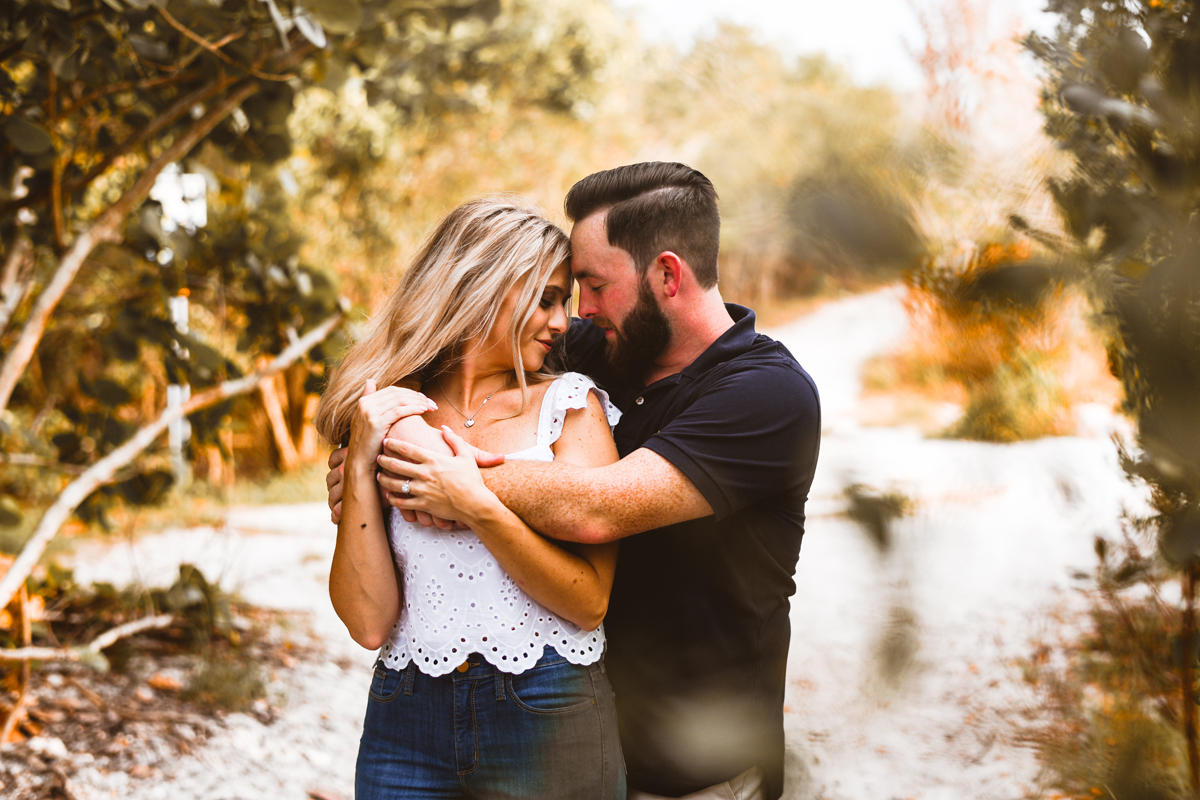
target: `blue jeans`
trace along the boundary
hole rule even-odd
[[[475,653],[467,658],[467,669],[439,677],[426,676],[411,663],[400,673],[376,664],[357,763],[355,800],[392,800],[396,798],[522,798],[624,800],[626,793],[624,769],[618,738],[613,693],[601,662],[586,666],[573,665],[548,646],[535,666],[515,676],[501,672]]]

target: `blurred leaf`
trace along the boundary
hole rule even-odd
[[[314,17],[298,6],[292,20],[305,38],[317,47],[322,48],[326,47],[327,41],[324,32]]]
[[[97,399],[106,406],[113,407],[124,405],[133,399],[133,394],[116,382],[102,377],[93,384],[81,382],[81,386],[88,394]]]
[[[1171,520],[1160,536],[1160,548],[1164,555],[1174,564],[1181,566],[1194,564],[1200,556],[1200,509],[1191,508]]]
[[[336,34],[351,34],[358,30],[364,19],[362,7],[358,0],[305,0],[302,4],[303,8],[311,12],[312,16],[323,26],[326,31]]]
[[[6,137],[19,151],[27,155],[37,155],[50,151],[53,146],[53,139],[48,131],[41,126],[22,117],[10,116],[4,121],[3,130]]]
[[[174,477],[171,472],[164,470],[159,470],[154,472],[140,473],[129,479],[115,484],[114,489],[128,502],[138,505],[155,505],[163,499],[174,482]]]
[[[6,494],[0,496],[0,526],[9,527],[13,527],[19,525],[23,519],[23,515],[19,506],[14,498]]]
[[[76,654],[76,659],[78,663],[96,672],[105,673],[109,671],[111,666],[109,660],[103,653],[81,646],[73,649]]]

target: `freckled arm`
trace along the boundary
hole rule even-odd
[[[608,542],[648,530],[713,514],[711,506],[694,484],[675,466],[655,452],[642,448],[613,464],[599,467],[587,467],[558,463],[513,462],[484,470],[485,482],[504,504],[534,529],[556,539],[593,544]]]

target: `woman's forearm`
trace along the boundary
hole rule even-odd
[[[348,464],[344,474],[346,484],[341,517],[330,574],[330,597],[335,610],[356,642],[368,649],[377,649],[384,644],[399,614],[402,596],[385,527],[373,469],[361,464]]]
[[[597,629],[606,614],[612,578],[611,561],[615,561],[615,544],[588,548],[586,556],[572,551],[539,535],[495,498],[493,503],[478,504],[478,509],[466,522],[510,576],[525,593],[555,614],[587,631]],[[603,560],[609,561],[608,570],[598,563]]]

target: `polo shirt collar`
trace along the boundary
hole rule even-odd
[[[726,331],[690,364],[681,371],[682,375],[690,379],[694,379],[711,369],[750,349],[753,345],[758,335],[755,329],[755,314],[750,308],[731,303],[725,303],[725,308],[734,321],[734,325]]]

